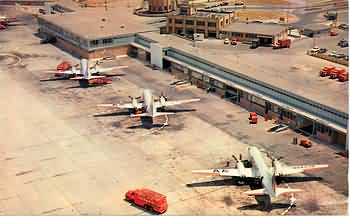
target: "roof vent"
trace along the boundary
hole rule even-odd
[[[123,24],[119,27],[123,29],[124,27],[125,29],[125,25]]]

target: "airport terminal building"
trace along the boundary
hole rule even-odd
[[[79,24],[74,24],[67,19],[61,19],[60,16],[70,16],[74,20],[74,13],[61,15],[52,15],[38,18],[40,31],[57,38],[58,43],[63,49],[68,50],[78,57],[91,58],[99,58],[104,56],[126,54],[138,58],[146,63],[155,65],[181,79],[187,79],[194,85],[227,99],[249,111],[254,111],[269,119],[274,119],[287,124],[290,128],[327,143],[343,145],[347,149],[348,117],[347,96],[338,96],[342,99],[334,99],[333,94],[347,89],[345,87],[341,87],[333,92],[323,92],[323,97],[311,90],[318,90],[326,87],[313,84],[301,86],[297,89],[293,88],[292,84],[298,85],[296,78],[289,78],[281,72],[281,79],[268,79],[270,71],[266,70],[263,74],[258,70],[253,70],[235,63],[232,59],[218,58],[215,54],[192,47],[188,41],[172,35],[160,35],[159,30],[140,24],[131,25],[136,21],[130,19],[122,28],[122,24],[102,25],[105,21],[100,18],[98,25],[84,30],[79,29]],[[90,17],[87,13],[84,17]],[[230,33],[234,30],[230,28]],[[104,18],[111,19],[111,17]]]

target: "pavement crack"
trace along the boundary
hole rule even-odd
[[[61,210],[65,209],[62,207],[61,208],[57,208],[42,212],[42,214],[47,214],[51,213]]]
[[[28,170],[26,171],[19,172],[14,175],[19,176],[20,176],[28,174],[33,172],[34,171],[36,170]]]

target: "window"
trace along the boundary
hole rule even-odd
[[[164,6],[164,10],[168,10],[168,6]]]
[[[102,43],[103,41],[103,44],[113,43],[111,42],[113,41],[112,38],[107,38],[109,39],[103,39]]]
[[[197,21],[197,26],[204,26],[205,24],[205,22],[203,21]]]
[[[179,19],[175,19],[175,23],[178,24],[182,24],[183,22],[183,20]]]
[[[98,44],[98,40],[92,40],[91,42],[90,40],[90,45],[93,46],[97,46]]]
[[[251,102],[262,107],[265,107],[265,101],[264,100],[254,96],[251,97]]]
[[[216,22],[208,22],[208,26],[211,27],[216,27]]]
[[[194,24],[193,20],[186,20],[186,25],[193,25]]]
[[[228,24],[229,20],[230,19],[226,19],[226,24]]]

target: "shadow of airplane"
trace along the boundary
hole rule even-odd
[[[277,184],[288,183],[304,182],[311,181],[320,181],[324,179],[322,177],[312,176],[276,176],[276,182]]]
[[[130,114],[131,113],[127,111],[124,111],[120,112],[114,112],[106,113],[98,114],[94,114],[93,117],[104,117],[119,116],[129,116]]]
[[[203,187],[220,186],[241,186],[231,179],[223,179],[221,180],[214,180],[202,182],[198,182],[186,184],[186,187]]]
[[[53,81],[66,80],[70,80],[70,77],[58,77],[56,78],[42,79],[39,81],[42,82]]]
[[[270,212],[271,210],[280,209],[285,209],[289,207],[290,205],[291,204],[283,203],[272,203],[271,206],[272,207],[268,209],[264,209],[263,206],[262,206],[258,204],[252,204],[243,206],[236,208],[239,210],[257,210]],[[292,205],[292,207],[294,207],[297,205]]]
[[[169,125],[159,124],[139,124],[141,125],[130,126],[126,128],[131,129],[148,129],[159,128],[166,127]]]
[[[160,109],[159,112],[170,112],[177,113],[188,112],[192,112],[197,110],[195,109]]]

